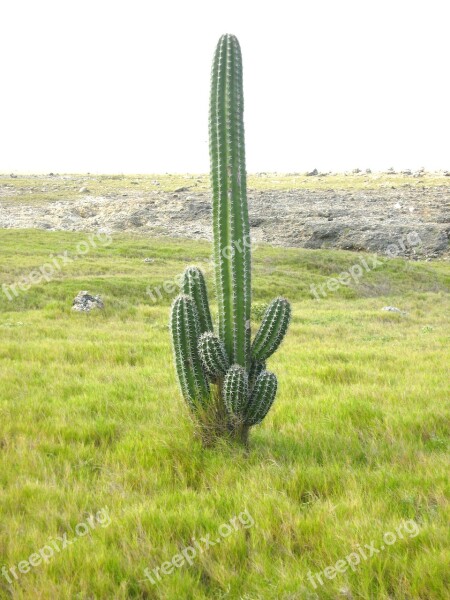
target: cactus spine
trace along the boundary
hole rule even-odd
[[[248,428],[261,422],[274,402],[277,390],[277,380],[275,375],[266,370],[266,361],[280,345],[289,325],[291,311],[288,301],[281,297],[274,299],[267,309],[252,345],[250,328],[251,300],[251,263],[246,184],[243,107],[242,61],[239,43],[233,35],[228,34],[221,37],[216,48],[212,67],[209,121],[214,248],[214,262],[218,311],[218,335],[214,334],[203,273],[197,267],[188,267],[182,277],[182,293],[174,302],[172,308],[171,326],[176,369],[183,396],[205,431],[210,430],[212,421],[217,435],[231,434],[246,443]]]

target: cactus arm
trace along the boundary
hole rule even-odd
[[[209,124],[211,171],[213,202],[214,253],[219,314],[219,336],[223,341],[231,362],[238,364],[248,369],[250,360],[250,324],[251,290],[249,229],[246,190],[243,109],[242,61],[239,43],[234,36],[228,34],[221,37],[217,45],[212,68]]]
[[[290,322],[291,310],[289,302],[285,299],[280,297],[272,301],[265,313],[262,322],[253,342],[251,351],[254,360],[263,361],[270,357],[277,349],[281,343],[287,331]]]
[[[226,410],[231,417],[242,418],[245,407],[248,402],[248,378],[245,369],[239,365],[233,365],[227,372],[223,386],[223,398]]]
[[[224,377],[229,367],[229,363],[224,346],[220,339],[213,332],[205,332],[200,337],[198,344],[199,353],[204,369],[212,381],[216,382],[218,378]]]
[[[197,341],[199,334],[199,322],[194,302],[189,296],[182,294],[177,297],[172,306],[170,326],[172,338],[176,370],[181,391],[183,396],[190,407],[194,410],[198,403],[204,404],[209,396],[209,385],[205,379],[197,349]]]
[[[183,293],[189,295],[193,300],[196,306],[197,312],[199,319],[200,333],[213,330],[212,320],[209,305],[206,285],[202,271],[194,266],[190,266],[183,272],[182,287]]]
[[[268,371],[262,371],[256,381],[248,404],[245,410],[245,424],[248,426],[252,426],[260,423],[268,413],[275,399],[277,388],[277,379],[275,375]]]

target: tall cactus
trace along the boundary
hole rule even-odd
[[[206,412],[211,409],[207,425],[210,429],[211,413],[219,435],[226,432],[245,441],[249,427],[261,422],[274,402],[277,389],[276,375],[266,370],[266,361],[280,345],[288,328],[291,311],[288,301],[281,297],[274,299],[267,309],[252,345],[250,324],[251,302],[251,259],[246,184],[243,107],[242,61],[239,43],[235,36],[227,34],[220,38],[215,53],[212,68],[209,122],[215,274],[218,309],[218,335],[214,334],[203,273],[198,268],[188,267],[182,277],[182,293],[173,303],[171,324],[176,370],[184,398],[201,424]]]
[[[209,126],[212,192],[213,196],[213,224],[217,298],[219,311],[219,333],[232,362],[248,369],[250,354],[250,330],[251,284],[249,229],[246,189],[245,150],[244,140],[242,62],[240,46],[236,37],[232,35],[223,35],[218,42],[212,66]]]

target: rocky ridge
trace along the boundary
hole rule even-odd
[[[450,215],[450,188],[446,186],[424,187],[404,187],[399,188],[335,190],[331,189],[269,190],[249,190],[249,211],[252,239],[256,243],[267,243],[279,246],[314,248],[335,248],[425,259],[449,257]],[[125,194],[113,192],[99,196],[90,194],[87,187],[74,198],[43,203],[1,202],[8,195],[0,191],[0,228],[37,228],[46,230],[128,232],[212,240],[210,193],[183,189],[174,192],[130,190]]]

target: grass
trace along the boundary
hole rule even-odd
[[[93,196],[142,194],[156,192],[174,192],[180,188],[193,193],[210,193],[209,176],[201,174],[115,175],[93,175],[89,174],[48,176],[44,175],[36,176],[26,174],[13,178],[5,174],[0,174],[0,196],[1,202],[15,203],[22,202],[39,204],[61,200],[72,200],[82,196],[80,189],[86,187]],[[420,188],[436,186],[450,186],[450,178],[442,173],[424,173],[418,178],[399,173],[393,174],[383,173],[337,174],[310,176],[300,173],[291,174],[261,173],[248,176],[249,188],[256,191],[271,190],[285,191],[290,190],[373,190],[393,187],[397,188],[408,187]]]
[[[87,235],[76,233],[0,230],[0,284],[11,284],[65,250],[73,260],[64,265],[52,281],[34,285],[11,303],[0,290],[0,564],[10,568],[64,534],[77,541],[11,582],[0,575],[0,599],[206,599],[285,600],[321,598],[441,600],[448,597],[448,460],[449,268],[445,263],[392,260],[318,301],[312,298],[309,285],[319,285],[355,264],[361,256],[348,252],[258,247],[254,255],[255,320],[260,317],[260,306],[279,293],[292,299],[294,318],[288,338],[269,365],[280,378],[280,393],[264,424],[252,430],[250,454],[224,444],[204,451],[194,434],[176,385],[167,330],[168,309],[173,296],[162,291],[153,303],[147,292],[163,286],[191,262],[207,264],[211,246],[190,241],[114,236],[109,245],[99,245],[77,260],[77,245]],[[220,527],[247,509],[255,525],[239,529],[154,585],[145,579],[144,569],[159,567],[196,539],[206,536],[216,539]],[[314,587],[306,576],[320,571],[372,543],[380,552]],[[82,288],[103,296],[105,310],[82,315],[71,311],[71,301]],[[107,506],[109,526],[96,525],[85,537],[77,537],[76,527]],[[415,523],[415,531],[381,550],[384,533],[393,532],[404,522]],[[395,305],[407,314],[382,312],[384,305]]]

